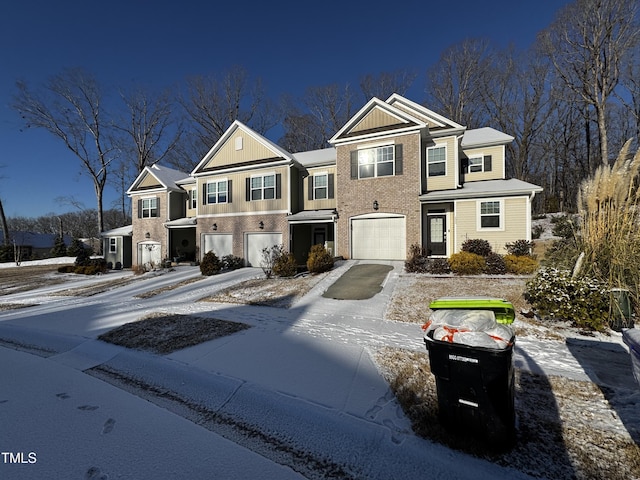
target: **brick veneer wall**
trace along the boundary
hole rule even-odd
[[[153,241],[161,243],[161,260],[168,258],[168,237],[167,230],[163,224],[167,221],[168,215],[166,194],[159,194],[160,202],[159,216],[154,218],[138,218],[138,197],[132,197],[132,218],[135,220],[131,223],[133,227],[132,232],[132,264],[135,265],[141,264],[138,258],[138,243],[145,241]],[[146,233],[150,234],[149,238],[146,238]]]
[[[337,224],[337,254],[346,258],[350,257],[351,247],[350,242],[349,219],[358,215],[378,213],[402,214],[406,216],[406,241],[407,251],[413,243],[421,244],[421,207],[418,198],[420,191],[420,171],[421,149],[420,135],[416,133],[396,137],[394,142],[403,144],[403,173],[397,176],[362,179],[351,179],[350,152],[357,148],[357,144],[343,145],[337,147],[337,209],[339,217]],[[374,199],[378,202],[379,208],[376,212],[373,208]],[[362,144],[377,142],[373,140]]]

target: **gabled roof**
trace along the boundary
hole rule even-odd
[[[484,128],[473,129],[465,131],[460,145],[465,148],[500,145],[507,144],[513,141],[515,137],[489,127],[482,127]]]
[[[483,198],[492,197],[529,195],[543,191],[542,187],[513,178],[511,179],[504,179],[468,182],[465,183],[462,188],[438,191],[434,191],[424,194],[419,197],[420,201],[448,201],[462,199]]]
[[[211,161],[216,154],[235,133],[236,131],[241,130],[248,135],[261,144],[266,148],[274,153],[274,158],[278,158],[284,161],[298,163],[293,155],[236,119],[230,126],[194,169],[190,174],[195,176],[207,173],[206,165]]]
[[[426,122],[429,126],[430,131],[441,129],[446,130],[463,130],[467,128],[431,110],[396,93],[394,93],[387,99],[386,103],[408,112],[414,116],[421,119]]]
[[[413,131],[427,128],[427,124],[418,118],[375,97],[365,104],[329,141],[330,144],[342,143],[359,139],[378,136],[383,132],[391,131],[395,134],[401,133],[407,131]],[[381,115],[386,116],[389,120],[389,125],[383,129],[365,130],[358,130],[357,127],[369,115],[375,111]]]
[[[189,177],[186,173],[157,164],[155,164],[150,167],[145,167],[143,171],[140,173],[127,192],[127,194],[138,193],[143,191],[148,192],[153,192],[166,190],[173,191],[182,191],[182,188],[176,183]],[[157,182],[149,182],[151,176]]]

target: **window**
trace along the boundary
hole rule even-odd
[[[197,189],[194,189],[190,190],[190,204],[189,208],[191,209],[195,209],[197,206]]]
[[[394,145],[385,146],[358,150],[358,178],[370,178],[375,177],[390,176],[394,175]]]
[[[117,239],[113,237],[109,238],[109,252],[112,253],[116,253],[117,251]]]
[[[474,157],[470,157],[469,160],[468,169],[470,173],[475,172],[482,172],[483,170],[483,157],[481,156],[478,156]]]
[[[276,198],[276,178],[275,174],[266,175],[257,177],[251,177],[250,182],[250,201],[272,199]]]
[[[480,203],[480,228],[501,228],[501,201],[485,201]]]
[[[227,203],[227,193],[228,191],[227,180],[221,180],[223,181],[209,182],[206,185],[206,204],[216,204]]]
[[[314,199],[328,199],[328,176],[327,172],[322,174],[318,174],[314,175],[313,180],[314,183],[313,188],[314,189],[313,194]]]
[[[436,146],[434,147],[429,147],[427,150],[427,160],[428,176],[442,176],[446,175],[446,146]]]
[[[159,217],[158,206],[158,198],[147,198],[141,200],[141,218],[150,218]]]

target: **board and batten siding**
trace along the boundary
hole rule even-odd
[[[495,198],[464,200],[457,201],[455,207],[456,216],[455,245],[454,253],[460,252],[463,242],[469,239],[483,239],[488,241],[494,252],[501,254],[507,254],[505,245],[521,239],[530,240],[530,227],[531,221],[530,204],[527,197],[514,197],[500,198]],[[503,228],[493,230],[491,229],[479,229],[478,206],[479,201],[492,201],[501,199],[504,210],[503,218],[504,222]]]
[[[255,139],[247,133],[239,129],[236,134],[231,136],[220,148],[209,162],[202,167],[204,169],[225,166],[232,166],[248,162],[254,162],[260,159],[272,159],[277,157],[274,151]]]

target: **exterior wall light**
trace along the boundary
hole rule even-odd
[[[150,239],[150,233],[148,232],[145,233],[145,238],[148,239]]]
[[[264,222],[262,221],[259,222],[259,227],[260,229],[264,229]]]
[[[373,208],[376,212],[379,208],[379,204],[377,200],[374,200],[373,203]]]
[[[212,228],[213,231],[217,231],[217,223],[213,223]]]

